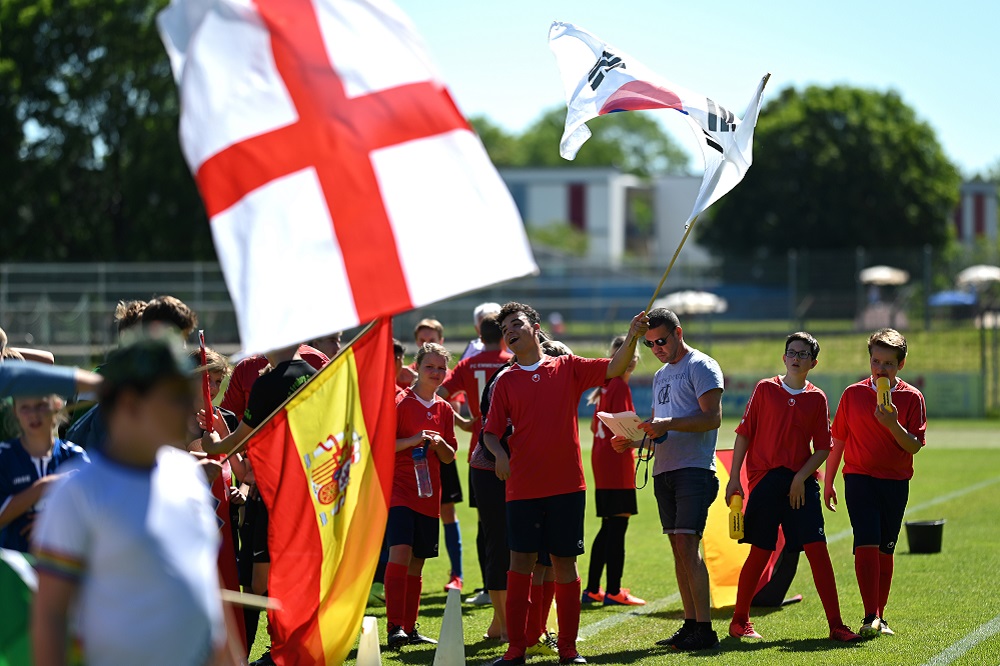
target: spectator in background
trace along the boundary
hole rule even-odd
[[[37,513],[42,508],[44,495],[69,467],[71,461],[89,463],[88,455],[80,447],[58,438],[58,426],[66,419],[62,409],[65,401],[56,394],[38,397],[18,397],[13,400],[13,409],[19,436],[11,441],[0,442],[0,547],[25,552],[29,550],[29,542]]]
[[[484,302],[475,307],[473,314],[473,319],[477,337],[470,341],[463,353],[460,360],[464,360],[468,358],[484,351],[485,347],[481,337],[481,323],[486,317],[495,316],[499,313],[501,308],[500,304],[493,302]],[[479,401],[478,397],[470,402],[470,405]]]
[[[315,339],[310,342],[310,346],[321,352],[332,360],[339,352],[342,346],[342,332],[336,332],[325,336]]]
[[[234,413],[242,421],[247,406],[252,387],[257,380],[270,366],[267,356],[263,355],[252,355],[238,362],[233,370],[222,401],[221,407]],[[306,362],[317,371],[330,361],[328,356],[320,351],[308,345],[303,344],[298,347],[297,352],[300,358]]]

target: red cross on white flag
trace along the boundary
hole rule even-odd
[[[157,19],[181,95],[181,144],[208,212],[217,251],[237,315],[243,348],[249,352],[275,349],[537,271],[518,212],[504,184],[434,70],[422,42],[405,15],[388,0],[174,0]]]

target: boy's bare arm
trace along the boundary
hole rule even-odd
[[[914,435],[908,432],[898,421],[898,411],[895,407],[891,412],[881,406],[877,406],[875,413],[875,417],[878,422],[889,430],[897,444],[904,450],[912,455],[920,451],[922,447],[920,440]]]

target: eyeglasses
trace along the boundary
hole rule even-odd
[[[812,354],[811,351],[795,351],[790,349],[786,349],[785,356],[789,358],[797,358],[801,360],[807,360],[812,358]]]
[[[647,339],[643,339],[643,343],[646,347],[651,348],[655,346],[665,346],[669,338],[664,337],[651,341]]]

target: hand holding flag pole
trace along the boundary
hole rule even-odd
[[[204,333],[203,329],[199,329],[200,355],[200,363],[203,368],[202,375],[202,386],[205,414],[206,414],[205,425],[206,431],[210,433],[214,431],[214,423],[213,425],[214,413],[210,388],[210,380],[207,365],[207,357]]]

